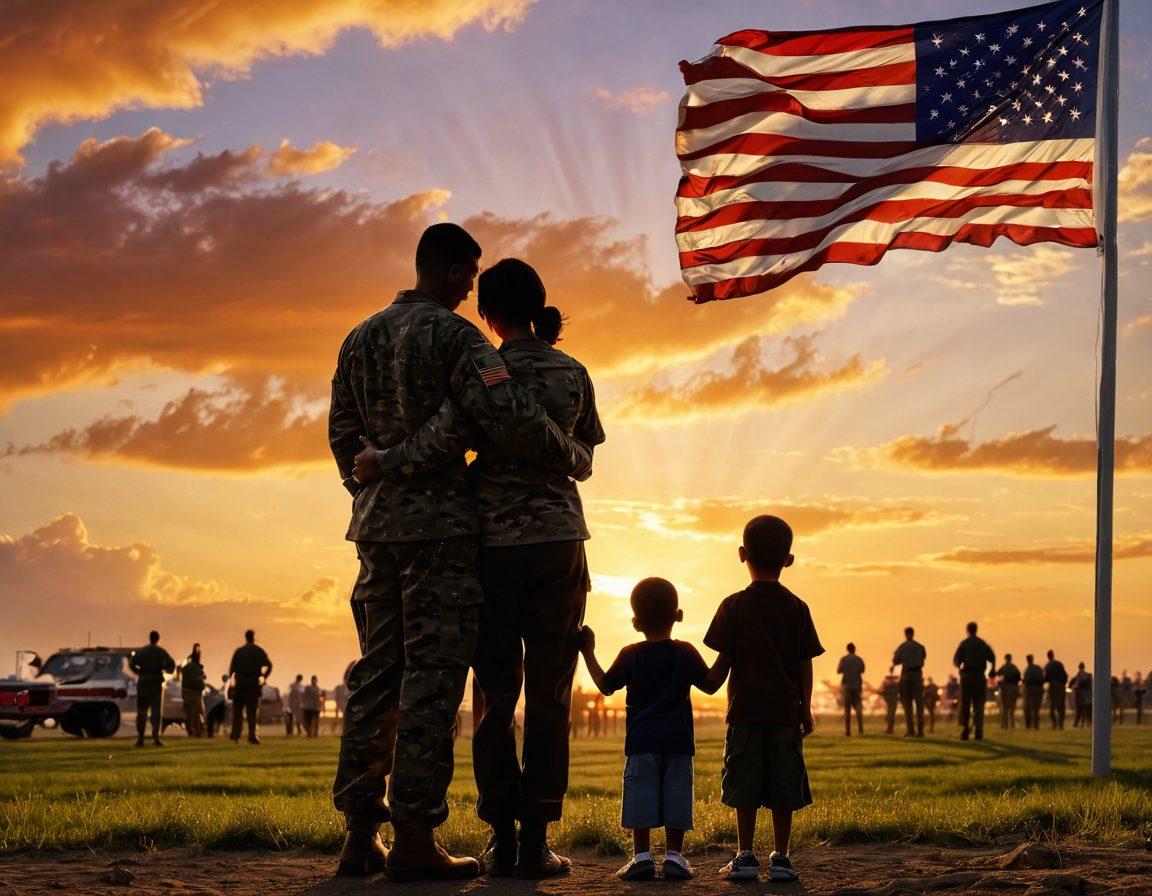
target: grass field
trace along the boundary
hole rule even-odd
[[[1152,828],[1152,726],[1116,728],[1115,775],[1107,782],[1088,780],[1088,731],[1002,733],[995,729],[984,743],[959,743],[952,730],[919,741],[877,734],[848,740],[837,735],[838,725],[828,719],[805,744],[816,805],[797,815],[796,843],[882,841],[985,843],[1004,837],[1075,839],[1106,845],[1131,845]],[[342,838],[342,823],[327,799],[338,746],[334,736],[312,741],[270,737],[258,748],[232,746],[227,740],[189,741],[174,735],[165,749],[134,750],[129,740],[80,741],[37,736],[27,741],[0,744],[0,853],[53,848],[200,845],[210,848],[335,849]],[[555,828],[559,845],[620,852],[627,841],[618,824],[622,737],[575,741],[571,766],[571,786],[564,821]],[[723,728],[715,723],[697,730],[695,830],[688,841],[691,849],[731,845],[735,839],[734,817],[718,800]],[[485,837],[471,810],[474,796],[469,740],[459,741],[456,779],[451,792],[453,814],[441,832],[448,845],[459,850],[479,850]]]

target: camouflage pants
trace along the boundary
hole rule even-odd
[[[334,804],[350,822],[369,821],[440,824],[448,817],[446,794],[453,772],[453,733],[468,671],[476,647],[482,594],[476,571],[476,541],[471,536],[444,540],[404,543],[357,542],[361,569],[350,600],[362,654],[350,671],[338,768],[334,786]]]

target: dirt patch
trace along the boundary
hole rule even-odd
[[[359,880],[333,879],[334,857],[312,853],[212,853],[195,850],[161,850],[128,854],[85,852],[24,854],[0,859],[0,896],[65,892],[118,896],[156,894],[167,896],[370,896],[386,888],[421,896],[497,896],[539,893],[561,896],[593,896],[670,888],[701,896],[751,894],[854,896],[920,896],[924,894],[962,894],[968,896],[1147,896],[1152,893],[1152,854],[1141,850],[1097,849],[1070,846],[1059,850],[1058,871],[1050,867],[1031,868],[1009,858],[1020,851],[1005,848],[961,849],[889,844],[839,847],[815,847],[795,852],[794,859],[803,879],[799,884],[730,883],[717,878],[716,870],[728,857],[716,852],[692,857],[699,876],[692,882],[622,884],[613,877],[620,859],[588,854],[574,855],[576,864],[571,876],[540,882],[483,878],[463,884],[387,884],[381,876]]]

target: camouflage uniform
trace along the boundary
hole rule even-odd
[[[557,426],[527,391],[513,382],[499,353],[473,325],[424,293],[405,291],[388,307],[354,329],[342,346],[333,383],[329,433],[336,464],[355,501],[347,538],[356,542],[361,568],[351,599],[362,655],[352,669],[333,801],[351,825],[364,821],[440,824],[447,816],[446,791],[453,772],[452,732],[477,638],[482,594],[476,572],[476,537],[480,530],[462,446],[467,430],[444,431],[436,416],[447,400],[455,403],[470,422],[510,453],[535,458],[558,474],[587,478],[592,455]],[[384,450],[411,438],[409,458],[380,454],[386,476],[360,489],[351,477],[362,434]]]
[[[130,659],[130,668],[138,674],[136,727],[139,736],[144,737],[148,716],[151,712],[153,737],[158,737],[160,733],[165,672],[171,673],[175,671],[175,662],[165,649],[156,644],[150,644],[134,651]]]
[[[258,713],[264,678],[271,672],[272,664],[265,650],[255,643],[246,643],[234,651],[229,671],[235,678],[233,697],[232,739],[239,740],[243,723],[242,717],[246,714],[249,740],[256,740],[258,733]]]

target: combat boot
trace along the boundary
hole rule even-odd
[[[385,868],[388,852],[379,834],[380,823],[365,822],[350,818],[347,823],[347,833],[339,859],[337,876],[365,876],[383,872]]]
[[[540,821],[522,821],[521,825],[518,854],[515,873],[517,878],[528,879],[541,879],[568,873],[571,869],[572,864],[569,858],[557,854],[548,847],[546,833],[548,823]]]
[[[515,876],[517,857],[517,840],[515,819],[492,825],[492,833],[482,856],[482,861],[485,873],[492,877],[511,877]]]
[[[398,824],[393,822],[395,840],[386,860],[386,875],[390,881],[401,882],[426,880],[472,879],[480,874],[480,863],[472,857],[459,858],[451,856],[436,842],[432,827],[423,823]]]

